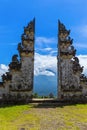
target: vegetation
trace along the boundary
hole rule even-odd
[[[33,98],[55,98],[53,94],[54,93],[50,93],[50,94],[46,96],[41,96],[37,94],[39,93],[34,93],[33,96]]]
[[[67,106],[60,106],[60,107],[56,105],[50,104],[45,104],[37,105],[39,104],[33,105],[31,104],[29,105],[11,106],[3,108],[0,108],[0,130],[86,130],[87,128],[87,104],[81,105],[82,104]]]

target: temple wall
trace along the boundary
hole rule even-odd
[[[0,96],[7,95],[7,97],[8,99],[11,95],[12,97],[12,98],[16,99],[20,97],[23,99],[30,98],[32,97],[33,87],[34,68],[34,42],[35,26],[35,19],[33,19],[25,28],[24,26],[24,31],[22,35],[21,36],[21,41],[22,42],[18,43],[17,51],[18,50],[19,55],[15,54],[12,56],[12,60],[9,65],[9,72],[6,72],[6,73],[2,75],[2,82],[0,84]]]
[[[6,88],[0,86],[0,98],[4,95],[2,94],[6,94],[8,92],[4,89]]]
[[[86,94],[87,97],[87,83],[83,84],[82,83],[83,91],[82,89],[82,93],[85,97]]]
[[[62,24],[59,20],[58,36],[58,71],[59,75],[58,80],[58,88],[59,86],[58,91],[59,89],[58,94],[58,98],[61,99],[61,98],[63,99],[67,99],[78,98],[82,97],[82,95],[86,94],[87,90],[86,88],[87,84],[87,79],[84,75],[83,73],[82,75],[83,69],[84,68],[80,66],[78,57],[76,57],[76,50],[73,45],[73,40],[70,36],[70,30],[67,30],[64,24]],[[82,80],[83,86],[81,83]]]
[[[68,89],[73,86],[76,88],[80,87],[79,86],[80,78],[79,80],[79,75],[77,75],[73,73],[73,69],[71,68],[73,68],[73,64],[71,59],[62,59],[61,66],[61,71],[60,69],[61,73],[61,85],[65,86],[67,89]]]
[[[15,90],[20,89],[18,87],[21,83],[21,72],[19,71],[13,71],[12,74],[12,79],[10,84],[11,86],[10,90]],[[11,94],[11,91],[10,92]]]
[[[32,94],[32,90],[30,91],[24,91],[26,92],[22,91],[18,92],[20,91],[12,91],[11,94],[12,96],[16,96],[21,95],[21,97],[30,97]]]
[[[2,97],[4,95],[8,95],[9,93],[9,86],[10,82],[6,82],[6,84],[5,82],[3,86],[0,86],[0,97]]]
[[[34,68],[33,55],[30,56],[32,57],[22,57],[22,63],[21,72],[22,76],[21,74],[22,80],[22,84],[21,82],[22,86],[26,89],[28,89],[32,90],[33,88],[32,89],[33,85],[33,78]]]

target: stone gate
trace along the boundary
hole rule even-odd
[[[7,98],[11,97],[12,98],[15,100],[16,99],[22,98],[23,99],[29,99],[32,97],[33,89],[34,68],[34,50],[35,32],[35,19],[34,19],[24,28],[24,32],[21,37],[21,43],[18,43],[18,47],[17,47],[19,55],[19,59],[18,56],[16,54],[12,56],[12,60],[10,64],[9,65],[9,71],[2,75],[2,82],[0,82],[0,97],[2,98],[6,97]],[[58,62],[57,66],[58,70],[58,97],[60,100],[63,99],[79,99],[87,96],[87,79],[85,75],[83,73],[82,75],[83,69],[84,68],[80,66],[78,57],[76,57],[76,50],[73,45],[73,40],[70,36],[70,30],[67,30],[64,24],[62,24],[59,20],[58,25]]]

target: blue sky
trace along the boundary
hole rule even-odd
[[[56,71],[56,66],[57,60],[56,62],[57,48],[57,44],[58,24],[58,19],[66,25],[67,29],[71,29],[71,36],[74,40],[73,43],[75,47],[77,50],[77,54],[80,60],[81,65],[85,65],[85,70],[87,69],[86,64],[84,61],[84,56],[87,61],[87,1],[85,0],[34,0],[13,0],[15,1],[9,0],[0,0],[0,70],[1,74],[5,71],[7,66],[10,62],[13,54],[18,53],[16,49],[17,49],[17,45],[21,40],[21,35],[23,32],[23,27],[27,25],[29,21],[33,19],[35,17],[36,20],[35,29],[36,30],[35,35],[36,40],[35,41],[35,53],[36,51],[35,60],[35,68],[36,66],[35,72],[35,76],[40,75],[53,76]],[[49,64],[47,64],[47,56],[49,56]],[[40,64],[40,67],[37,66]],[[47,71],[50,70],[52,71]]]
[[[86,54],[87,42],[86,44],[87,38],[87,1],[85,0],[78,0],[74,1],[70,0],[27,0],[14,0],[16,1],[8,0],[0,0],[0,63],[8,64],[11,59],[12,54],[16,53],[17,44],[21,41],[21,35],[23,32],[23,27],[27,25],[27,23],[35,17],[36,19],[36,31],[35,36],[37,37],[35,38],[40,37],[47,39],[50,39],[50,42],[52,38],[56,40],[52,41],[55,43],[49,42],[47,44],[45,40],[45,42],[41,41],[41,44],[38,44],[37,41],[35,45],[37,49],[38,47],[39,49],[39,45],[42,50],[45,47],[51,48],[56,48],[57,44],[57,40],[58,20],[59,19],[65,24],[68,29],[71,29],[71,36],[72,36],[74,40],[74,44],[77,48],[77,54]],[[40,51],[40,53],[44,53],[42,52]]]

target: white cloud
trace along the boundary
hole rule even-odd
[[[78,48],[76,47],[80,48],[87,49],[87,43],[75,43],[75,47]]]
[[[35,70],[34,68],[34,74],[35,76],[42,75],[51,76],[55,76],[57,68],[57,61],[56,56],[47,55],[43,55],[36,53],[35,54],[35,66],[34,64],[35,68],[34,66]],[[1,64],[0,67],[0,78],[1,76],[1,75],[8,71],[8,66],[7,66],[3,64]]]
[[[35,44],[36,48],[35,46],[36,50],[35,48],[36,53],[41,53],[41,52],[45,54],[45,53],[48,54],[53,55],[57,55],[57,38],[53,37],[47,38],[49,37],[36,37],[36,42],[35,40],[36,43]]]
[[[35,67],[34,74],[35,76],[42,75],[51,76],[55,76],[57,68],[57,61],[56,56],[46,55],[41,55],[37,53],[35,55],[35,65],[34,69]],[[8,71],[8,66],[7,66],[3,64],[1,64],[0,67],[0,76],[6,72]]]
[[[57,72],[57,60],[56,56],[48,55],[41,55],[37,53],[35,55],[35,67],[34,74],[38,76],[39,75],[56,76],[55,75]],[[86,76],[87,74],[87,55],[79,55],[77,56],[79,59],[80,65],[83,66],[84,66],[83,72]]]
[[[51,38],[41,37],[36,37],[36,43],[41,44],[46,43],[46,44],[50,43],[54,43],[57,42],[56,38],[52,37]]]
[[[55,76],[57,68],[57,60],[56,56],[47,55],[43,55],[36,53],[35,56],[35,65],[34,69],[35,67],[34,73],[36,76],[39,75],[44,75],[51,76]]]
[[[36,53],[40,53],[40,52],[45,54],[45,55],[49,54],[50,55],[55,55],[56,57],[57,53],[57,50],[59,49],[55,48],[51,48],[50,47],[46,48],[36,48],[35,52],[36,50]]]
[[[8,71],[8,66],[7,66],[3,64],[1,64],[0,67],[0,78],[1,76],[2,75],[6,72]]]
[[[86,76],[87,74],[87,55],[79,55],[77,56],[79,59],[80,65],[83,66],[84,66],[83,72]]]
[[[58,51],[57,53],[57,49],[53,50],[50,52],[50,55],[55,55],[53,54],[57,55]]]
[[[53,46],[56,47],[57,43],[57,39],[54,37],[49,37],[51,38],[45,37],[36,37],[35,44],[37,50],[38,48],[41,49],[45,48],[49,48]]]
[[[41,50],[47,51],[51,51],[53,49],[51,48],[45,48]]]
[[[35,52],[36,51],[42,51],[47,52],[48,51],[52,51],[53,49],[49,47],[45,48],[36,48]]]
[[[42,55],[38,53],[35,53],[35,58],[34,73],[35,76],[41,75],[50,76],[55,76],[57,73],[57,60],[56,56],[48,55]],[[79,58],[79,63],[80,61],[81,66],[84,66],[84,70],[83,73],[87,75],[87,55],[80,55],[76,56]],[[8,66],[7,66],[3,64],[1,64],[0,67],[0,78],[1,76],[1,75],[8,71]]]

